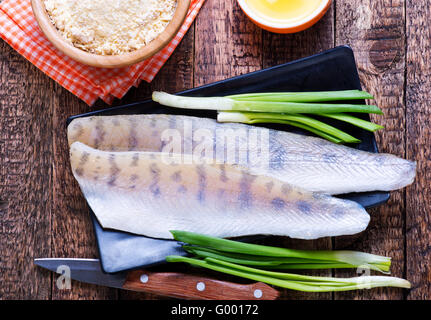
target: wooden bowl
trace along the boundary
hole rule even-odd
[[[251,20],[257,25],[262,28],[268,31],[275,33],[294,33],[302,31],[309,28],[319,21],[325,14],[329,8],[333,0],[323,0],[318,8],[312,14],[305,18],[299,21],[292,23],[277,23],[270,21],[264,19],[257,15],[253,10],[249,8],[244,0],[237,0],[238,3],[242,10],[248,17]]]
[[[58,49],[71,58],[84,64],[96,67],[107,68],[115,68],[128,66],[139,62],[152,56],[165,47],[177,33],[185,19],[190,5],[190,0],[177,0],[177,7],[175,12],[173,18],[167,26],[165,30],[149,43],[143,47],[129,53],[118,55],[100,55],[87,52],[76,47],[66,41],[58,31],[55,26],[51,21],[44,4],[44,0],[32,0],[32,8],[35,17],[41,30],[52,44]]]

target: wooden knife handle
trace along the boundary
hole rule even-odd
[[[240,284],[187,274],[170,272],[151,272],[144,270],[136,270],[128,273],[126,280],[123,285],[123,289],[137,291],[145,292],[178,298],[194,300],[194,299],[213,300],[273,300],[278,298],[279,292],[270,286],[260,282],[252,284]]]

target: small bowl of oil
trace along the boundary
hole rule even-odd
[[[268,31],[276,33],[293,33],[305,30],[313,25],[323,17],[331,5],[332,0],[237,0],[242,10],[255,24]]]

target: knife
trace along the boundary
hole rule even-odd
[[[113,274],[109,274],[102,271],[99,259],[65,258],[40,258],[34,259],[34,263],[41,267],[57,273],[66,275],[65,270],[70,273],[70,278],[81,282],[134,291],[151,293],[170,297],[186,299],[223,300],[274,300],[278,298],[279,292],[270,286],[260,282],[249,284],[240,284],[189,274],[174,272],[155,272],[142,269],[142,270],[125,271]]]

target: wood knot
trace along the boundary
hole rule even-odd
[[[372,65],[378,69],[382,71],[383,70],[389,69],[394,62],[399,52],[399,42],[395,39],[386,39],[382,40],[378,40],[373,43],[369,51],[369,59]]]
[[[8,202],[4,200],[1,200],[0,198],[0,213],[2,213],[2,212],[7,210],[8,206]]]

